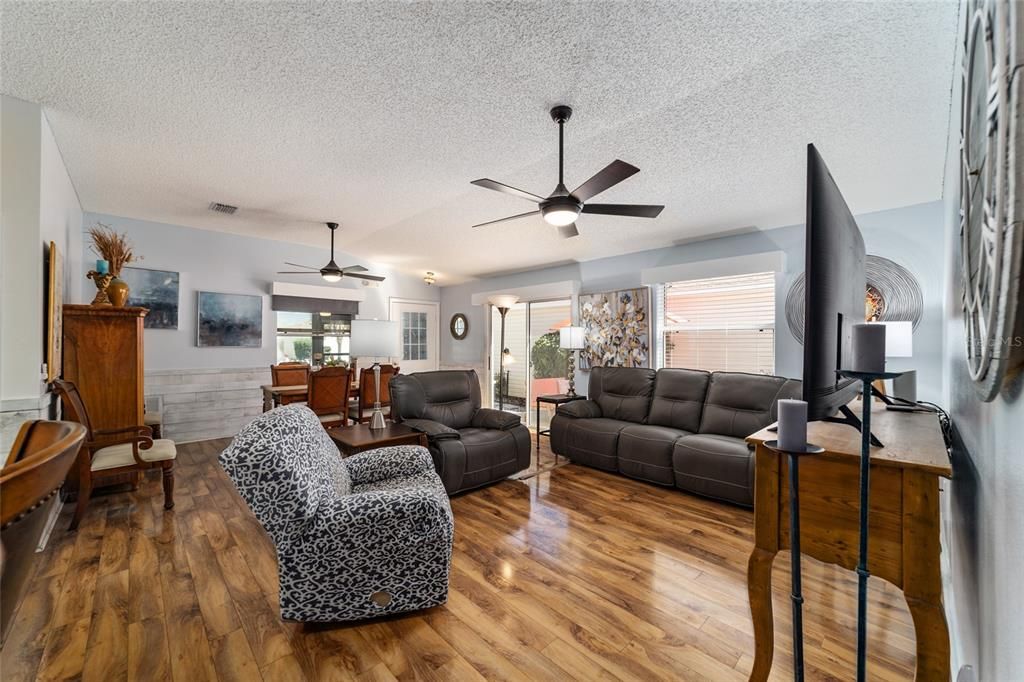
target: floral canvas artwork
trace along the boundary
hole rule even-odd
[[[580,323],[585,329],[585,343],[580,355],[580,369],[602,366],[631,367],[650,367],[649,326],[649,288],[638,288],[598,294],[581,295],[579,299],[580,305]]]

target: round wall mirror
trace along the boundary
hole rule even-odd
[[[458,313],[452,316],[450,324],[450,330],[453,337],[458,340],[463,340],[468,333],[469,325],[466,315],[462,313]]]

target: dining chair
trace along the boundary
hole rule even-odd
[[[284,362],[276,365],[271,365],[272,379],[272,386],[278,386],[307,385],[310,373],[310,364],[303,362]],[[280,405],[300,402],[305,402],[305,397],[300,396],[280,396]]]
[[[143,425],[97,430],[93,429],[86,407],[74,382],[56,379],[53,384],[62,401],[64,417],[85,427],[86,435],[77,463],[79,483],[78,498],[70,529],[75,531],[84,514],[92,491],[92,473],[99,471],[112,474],[127,473],[161,468],[165,509],[173,508],[174,475],[173,470],[176,457],[176,447],[173,441],[165,439],[153,439],[150,426]]]
[[[307,406],[316,414],[325,428],[346,426],[348,422],[347,411],[351,384],[349,369],[340,367],[327,367],[315,372],[311,372],[309,377]]]
[[[372,367],[360,370],[358,395],[349,409],[349,416],[356,423],[364,423],[370,421],[376,399],[376,386],[374,380],[374,372]],[[397,367],[390,365],[380,365],[380,400],[383,413],[387,418],[390,414],[390,392],[389,385],[390,379],[397,373]]]

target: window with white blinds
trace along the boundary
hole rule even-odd
[[[692,368],[713,371],[738,371],[774,375],[775,273],[767,272],[666,283],[658,293],[660,330],[663,351],[659,355],[664,367]]]

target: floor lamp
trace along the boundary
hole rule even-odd
[[[499,399],[498,409],[503,411],[504,393],[502,389],[502,384],[504,380],[504,364],[506,348],[505,345],[505,326],[506,316],[511,307],[518,302],[519,297],[512,294],[500,294],[489,297],[490,304],[496,308],[500,315],[499,370]]]
[[[395,321],[359,319],[351,321],[350,354],[356,357],[373,357],[375,361],[373,365],[375,388],[375,402],[369,428],[373,430],[385,429],[386,424],[380,401],[380,375],[381,367],[377,360],[382,357],[388,358],[398,356],[400,351],[399,344],[399,323]]]

